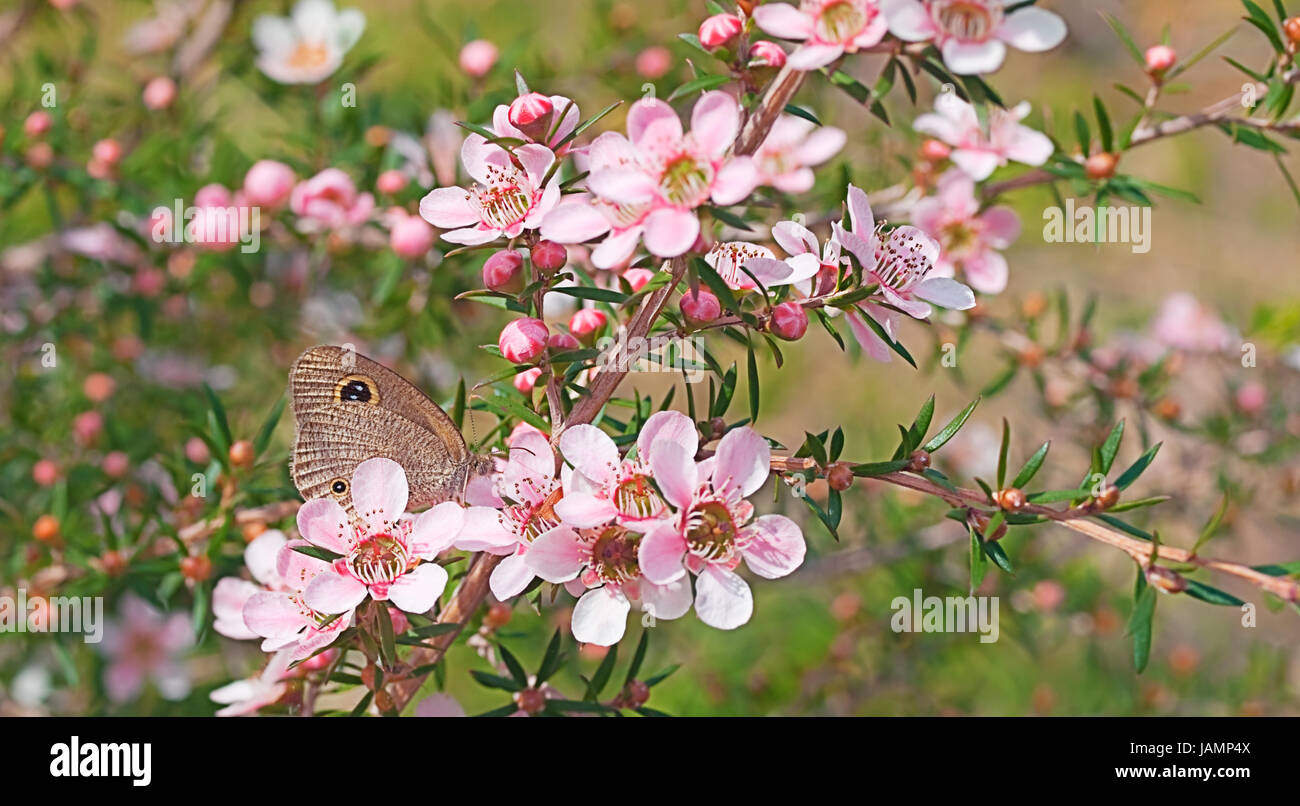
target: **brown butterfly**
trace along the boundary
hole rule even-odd
[[[297,424],[291,471],[295,485],[306,500],[330,495],[352,513],[351,480],[356,467],[369,458],[386,457],[398,462],[405,471],[409,487],[408,509],[417,510],[448,500],[463,501],[469,479],[493,472],[493,458],[471,453],[454,421],[435,403],[401,375],[347,348],[319,345],[304,352],[296,361],[289,375],[291,401]]]

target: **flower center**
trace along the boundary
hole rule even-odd
[[[860,33],[867,23],[867,10],[864,5],[853,0],[836,0],[823,5],[816,21],[816,33],[818,38],[825,42],[847,44]]]
[[[963,221],[955,221],[945,226],[941,232],[943,240],[945,254],[955,257],[959,257],[965,255],[977,244],[977,235],[974,229]]]
[[[933,266],[923,253],[923,244],[912,235],[894,233],[887,237],[881,233],[885,221],[877,225],[875,236],[878,245],[876,249],[876,266],[870,273],[883,285],[888,286],[896,291],[903,292],[924,278]]]
[[[639,519],[656,517],[665,507],[665,503],[644,475],[637,474],[619,483],[614,492],[614,503],[619,512],[630,517]]]
[[[589,568],[599,580],[608,583],[622,583],[639,577],[638,550],[641,535],[618,526],[607,526],[598,532],[591,546],[591,557]]]
[[[711,171],[706,167],[701,165],[690,155],[682,155],[667,163],[660,178],[660,189],[663,196],[671,204],[686,207],[694,207],[704,201],[708,194],[711,181]]]
[[[981,42],[987,39],[1001,21],[1003,12],[1000,4],[987,3],[976,0],[935,0],[931,4],[932,15],[939,28],[949,35],[960,40]]]
[[[291,67],[302,69],[314,68],[322,66],[328,61],[329,55],[328,49],[324,45],[306,41],[301,41],[287,59],[287,64]]]
[[[689,551],[693,554],[707,560],[727,560],[733,552],[738,536],[738,530],[729,510],[721,502],[713,501],[697,506],[690,514],[685,535]]]
[[[481,221],[497,229],[506,229],[524,219],[532,207],[534,194],[531,183],[523,172],[512,166],[488,165],[488,182],[486,186],[478,186],[471,194],[470,202],[479,215]]]
[[[408,560],[407,550],[403,541],[393,535],[381,533],[365,538],[353,549],[348,559],[348,568],[357,579],[369,585],[392,583],[406,571]]]
[[[730,287],[736,288],[747,285],[752,282],[742,269],[746,262],[754,258],[771,256],[767,250],[745,242],[716,243],[709,254],[711,265]]]

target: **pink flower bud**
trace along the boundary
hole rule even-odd
[[[517,294],[524,289],[524,278],[522,268],[522,255],[514,250],[501,250],[489,257],[483,267],[483,280],[486,287],[496,292],[511,294]]]
[[[637,56],[635,62],[635,70],[641,76],[648,79],[658,79],[667,73],[671,66],[672,58],[670,51],[662,46],[652,46],[641,51]]]
[[[34,143],[28,147],[24,155],[25,160],[30,167],[39,170],[46,168],[53,162],[54,156],[54,152],[52,146],[48,143],[43,141]]]
[[[511,321],[501,331],[498,342],[498,346],[503,357],[515,364],[531,363],[540,357],[546,348],[549,333],[546,324],[539,319],[526,317]]]
[[[129,467],[129,460],[126,454],[121,451],[114,451],[107,454],[102,461],[101,468],[104,473],[111,478],[120,478],[126,475]]]
[[[1235,402],[1238,408],[1244,413],[1252,415],[1262,412],[1268,404],[1268,395],[1266,387],[1260,383],[1252,381],[1244,384],[1238,388],[1235,394]]]
[[[763,40],[754,43],[750,48],[751,64],[758,66],[767,66],[777,68],[784,66],[788,55],[777,43],[767,40]]]
[[[414,259],[425,255],[433,246],[435,239],[434,229],[419,216],[409,215],[400,219],[393,224],[390,234],[390,246],[400,256],[407,259]]]
[[[696,325],[709,323],[721,316],[721,306],[717,297],[707,290],[700,288],[693,294],[689,292],[683,295],[679,303],[680,310],[688,322]]]
[[[166,282],[166,273],[152,266],[142,266],[137,269],[132,278],[132,289],[141,296],[151,298],[156,296],[164,290]]]
[[[551,240],[541,240],[532,247],[530,254],[533,265],[540,271],[546,274],[551,274],[563,268],[568,263],[568,255],[567,248],[563,245]]]
[[[251,167],[245,176],[243,186],[244,194],[250,203],[257,206],[272,208],[280,206],[288,200],[296,181],[296,175],[288,165],[278,161],[264,159],[257,162]]]
[[[47,133],[52,126],[52,118],[49,113],[43,110],[38,110],[33,112],[25,119],[24,126],[24,131],[27,136],[33,138],[40,137]]]
[[[698,30],[698,37],[701,45],[708,49],[713,49],[721,46],[740,33],[743,26],[741,19],[737,15],[724,13],[715,15],[708,18],[701,24]]]
[[[528,394],[534,387],[538,379],[542,374],[542,369],[534,367],[516,374],[513,380],[514,387],[523,394]]]
[[[605,312],[592,308],[584,308],[575,312],[569,320],[569,331],[581,341],[589,341],[606,326],[608,320]]]
[[[653,278],[654,272],[648,269],[636,268],[625,270],[622,275],[623,279],[627,281],[633,291],[638,291]]]
[[[411,626],[409,620],[403,611],[395,607],[387,607],[390,620],[394,631],[397,635],[406,632]]]
[[[530,92],[517,97],[509,106],[508,118],[511,124],[521,129],[537,122],[547,120],[553,112],[553,104],[549,97],[536,92]]]
[[[382,172],[376,181],[376,189],[381,193],[392,195],[398,193],[404,189],[408,183],[408,177],[403,172],[393,169]]]
[[[99,436],[103,429],[103,416],[97,411],[92,410],[78,414],[74,419],[73,425],[74,435],[79,444],[86,445],[92,444]]]
[[[1154,75],[1161,75],[1176,63],[1176,52],[1171,48],[1165,45],[1155,45],[1145,50],[1145,60],[1148,71]]]
[[[580,349],[582,345],[575,336],[570,333],[562,331],[557,331],[548,337],[548,349],[555,353],[559,353],[567,351]]]
[[[924,141],[921,147],[921,157],[932,162],[937,162],[946,159],[951,154],[951,147],[943,142],[932,138]]]
[[[59,469],[57,464],[53,461],[49,459],[40,459],[33,465],[32,474],[33,479],[39,486],[46,487],[51,486],[57,482],[59,475]]]
[[[199,465],[206,465],[211,458],[209,449],[206,443],[198,437],[192,437],[185,443],[185,454],[187,459],[192,462]]]
[[[171,78],[164,76],[160,76],[152,79],[147,83],[142,93],[142,101],[148,109],[156,111],[169,107],[174,101],[177,94],[177,86]]]
[[[481,39],[468,42],[460,52],[458,61],[461,69],[471,77],[478,78],[487,74],[496,63],[498,56],[498,49],[494,44],[486,40]]]
[[[83,392],[88,399],[97,403],[107,400],[115,390],[115,383],[112,377],[104,373],[96,372],[87,376],[83,383]]]
[[[123,154],[123,149],[120,143],[114,139],[110,138],[106,138],[100,140],[95,143],[92,149],[92,158],[110,166],[114,165],[119,162]]]
[[[796,341],[804,336],[808,327],[808,317],[802,306],[792,301],[779,304],[773,309],[769,325],[771,333],[779,338],[789,341]]]
[[[200,188],[194,195],[194,206],[201,208],[218,207],[216,208],[229,207],[232,203],[232,197],[230,191],[222,185],[214,183]]]

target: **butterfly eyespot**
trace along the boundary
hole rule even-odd
[[[342,479],[335,479],[331,484],[331,490],[335,495],[342,496],[348,491],[348,483]]]
[[[356,402],[372,404],[379,404],[379,394],[374,382],[371,378],[360,375],[350,375],[341,379],[336,387],[335,394],[336,400],[343,402]]]

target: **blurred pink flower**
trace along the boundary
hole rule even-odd
[[[1189,352],[1216,352],[1228,349],[1235,335],[1213,310],[1186,292],[1179,292],[1166,297],[1151,324],[1151,336],[1164,346]]]
[[[245,624],[243,611],[246,604],[253,596],[266,590],[284,592],[293,589],[279,571],[281,550],[290,542],[280,530],[267,530],[248,544],[243,552],[244,561],[254,581],[245,580],[238,577],[223,577],[213,586],[212,609],[214,617],[214,630],[219,634],[235,640],[251,640],[261,635]]]
[[[142,92],[142,101],[147,108],[155,111],[167,108],[172,104],[177,94],[177,88],[175,82],[168,76],[159,76],[152,79],[147,83]]]
[[[391,223],[390,236],[390,247],[401,257],[408,259],[418,259],[428,253],[436,240],[433,228],[419,216],[402,214]]]
[[[846,53],[873,46],[880,42],[888,30],[888,24],[876,0],[805,0],[797,7],[787,3],[767,3],[754,9],[753,17],[757,25],[771,36],[803,42],[788,58],[788,65],[802,71],[813,70],[828,65]]]
[[[959,268],[970,287],[983,293],[998,294],[1006,288],[1008,274],[1007,262],[999,250],[1007,248],[1019,236],[1021,225],[1018,215],[1008,207],[996,206],[980,210],[980,202],[975,193],[974,180],[960,170],[950,170],[940,178],[934,195],[918,201],[912,211],[912,223],[939,242],[940,252],[932,274],[937,277],[953,277]]]
[[[99,650],[109,659],[104,679],[107,695],[114,703],[123,703],[136,698],[150,679],[164,698],[172,701],[184,699],[190,692],[190,678],[181,657],[193,645],[193,629],[189,616],[183,613],[162,614],[132,593],[122,598],[119,611],[120,619],[108,622]]]
[[[881,0],[888,19],[890,33],[907,42],[933,41],[940,50],[948,68],[959,75],[995,72],[1004,62],[1007,44],[1025,52],[1041,52],[1056,47],[1065,38],[1067,31],[1064,21],[1057,14],[1032,6],[1019,8],[1009,13],[1005,11],[1006,0]]]
[[[557,177],[546,178],[556,158],[550,149],[542,145],[528,144],[513,149],[513,154],[488,142],[480,135],[471,133],[462,146],[462,161],[468,174],[478,183],[469,189],[454,187],[434,189],[421,200],[420,213],[425,220],[437,227],[451,230],[442,234],[443,240],[466,245],[480,245],[503,237],[514,238],[526,229],[538,229],[543,218],[560,200],[560,189]]]
[[[289,18],[263,14],[255,19],[252,32],[253,42],[258,51],[257,67],[271,79],[282,84],[313,84],[321,82],[335,72],[341,64],[344,55],[355,45],[365,28],[365,16],[357,9],[336,10],[331,0],[298,0]]]
[[[784,193],[802,193],[812,189],[814,181],[812,167],[826,162],[842,149],[848,137],[843,130],[828,126],[818,127],[810,121],[789,115],[782,115],[775,122],[769,134],[753,156],[759,175],[759,184],[771,186]]]
[[[653,80],[661,77],[669,71],[673,59],[669,50],[661,46],[652,46],[644,49],[637,56],[635,62],[635,69],[640,76]]]
[[[368,219],[374,208],[374,197],[369,193],[359,193],[351,178],[342,170],[335,168],[327,168],[310,179],[297,183],[290,196],[290,209],[310,226],[331,229],[337,229],[352,225],[359,225]]]
[[[915,130],[937,137],[954,148],[949,155],[955,165],[977,181],[985,180],[998,167],[1006,165],[1009,160],[1035,166],[1044,164],[1056,148],[1044,134],[1018,123],[1031,112],[1029,102],[1023,102],[1009,109],[990,108],[987,134],[981,125],[974,107],[952,92],[942,92],[935,100],[935,113],[921,114],[914,123]]]
[[[448,572],[433,561],[442,550],[451,546],[462,525],[463,513],[458,503],[444,502],[413,518],[404,517],[409,491],[405,472],[399,463],[387,458],[372,458],[361,463],[353,474],[351,490],[354,507],[364,523],[355,527],[349,526],[349,516],[333,498],[319,498],[308,502],[299,510],[297,518],[300,534],[314,545],[341,555],[326,571],[313,578],[304,591],[303,600],[313,610],[324,613],[348,613],[368,596],[377,601],[389,601],[408,613],[424,613],[432,608],[447,584]]]
[[[251,204],[269,208],[277,208],[288,200],[295,186],[296,177],[291,167],[279,161],[264,159],[253,164],[245,175],[243,186],[244,195]]]
[[[292,658],[289,650],[281,650],[270,657],[264,670],[255,677],[235,681],[212,691],[209,696],[211,701],[227,706],[218,710],[215,715],[219,717],[246,716],[254,713],[261,708],[278,702],[284,695],[287,689],[285,680],[294,676],[289,669]]]
[[[471,41],[464,45],[459,54],[458,61],[460,68],[468,75],[475,78],[479,78],[487,74],[496,63],[499,53],[497,47],[490,41],[479,39]]]

